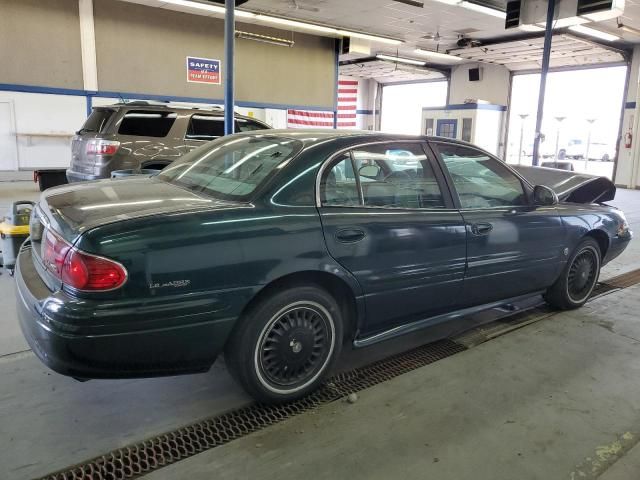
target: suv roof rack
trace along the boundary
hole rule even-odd
[[[208,111],[224,111],[223,107],[216,105],[207,106],[205,105],[198,105],[186,102],[159,101],[145,100],[134,100],[130,101],[121,101],[113,104],[119,106],[155,106],[190,109]]]

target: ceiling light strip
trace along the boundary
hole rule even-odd
[[[426,56],[434,59],[443,60],[458,62],[465,60],[461,57],[456,56],[438,52],[422,49],[419,48],[414,50],[414,52],[420,55]]]
[[[390,55],[381,54],[377,54],[375,58],[382,60],[419,66],[425,66],[426,62],[418,60],[401,57],[398,57]]]
[[[596,38],[607,41],[613,41],[621,39],[619,36],[581,25],[574,25],[567,28],[571,31]]]
[[[348,30],[338,28],[279,17],[235,9],[235,16],[239,18],[244,18],[253,20],[259,22],[303,29],[326,34],[333,36],[345,36],[364,39],[375,42],[393,45],[398,45],[404,43],[401,40]],[[224,15],[226,11],[224,7],[216,5],[212,5],[190,0],[164,0],[164,5],[173,5],[205,11],[217,14]]]

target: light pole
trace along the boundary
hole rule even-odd
[[[521,160],[523,148],[523,141],[524,125],[525,119],[530,115],[528,114],[518,114],[521,119],[520,137],[519,146],[518,161],[518,165],[521,165]]]
[[[561,125],[562,121],[567,117],[561,116],[556,116],[555,118],[558,123],[558,124],[556,139],[555,154],[554,161],[558,163],[559,144]]]
[[[594,123],[596,119],[594,118],[589,118],[591,119],[586,119],[589,124],[588,134],[585,155],[585,163],[584,165],[585,171],[586,174],[588,170],[589,152],[590,148],[591,138],[593,123]]]

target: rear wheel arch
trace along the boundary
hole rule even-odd
[[[243,309],[239,318],[242,319],[249,310],[274,293],[288,288],[306,285],[320,287],[332,296],[340,308],[341,314],[344,324],[344,340],[353,340],[357,326],[358,313],[358,309],[356,301],[356,294],[346,281],[336,275],[322,271],[312,271],[301,271],[285,275],[274,280],[267,284],[253,296]]]

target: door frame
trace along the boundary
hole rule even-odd
[[[9,126],[10,130],[9,135],[13,137],[13,141],[15,148],[15,161],[13,167],[11,165],[7,165],[7,170],[4,171],[20,171],[20,158],[19,151],[18,138],[16,124],[15,111],[15,107],[14,100],[10,99],[1,99],[0,103],[6,103],[9,108]],[[0,171],[3,171],[3,167],[0,164]]]

